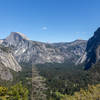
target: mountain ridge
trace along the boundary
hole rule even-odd
[[[14,52],[13,53],[16,58],[18,62],[30,62],[35,64],[40,63],[44,63],[48,62],[50,63],[54,62],[61,63],[65,61],[73,59],[72,60],[72,62],[76,62],[78,58],[78,57],[82,56],[85,50],[87,41],[83,40],[77,40],[72,42],[60,43],[48,43],[40,42],[29,40],[28,39],[23,37],[23,35],[21,35],[17,32],[12,33],[14,34],[11,33],[8,37],[3,40],[2,45],[6,46],[11,47]]]

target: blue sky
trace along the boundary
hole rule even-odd
[[[65,42],[72,41],[78,39],[86,39],[90,38],[93,34],[93,33],[100,25],[100,0],[0,0],[0,39],[7,37],[10,33],[11,32],[19,32],[23,33],[29,38],[32,40],[46,42]]]

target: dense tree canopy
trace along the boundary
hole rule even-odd
[[[78,94],[80,96],[84,94],[81,94],[82,91],[88,94],[87,97],[88,95],[91,99],[91,95],[94,95],[90,92],[90,93],[85,91],[85,90],[90,91],[90,89],[93,88],[94,93],[95,96],[98,98],[98,93],[100,93],[100,90],[97,90],[99,89],[95,87],[98,87],[99,86],[95,84],[100,84],[100,63],[95,64],[95,66],[94,66],[90,69],[86,71],[84,70],[84,66],[82,65],[75,66],[74,64],[68,63],[59,64],[55,63],[51,64],[49,63],[45,63],[47,64],[44,64],[40,65],[42,64],[37,65],[38,70],[40,71],[40,75],[41,75],[46,78],[46,83],[48,87],[48,89],[47,93],[48,99],[46,100],[59,100],[61,99],[62,100],[79,100],[77,99],[70,99],[70,98],[74,98],[76,96],[77,98]],[[90,99],[81,99],[84,100],[92,100]],[[97,93],[97,97],[96,95],[95,93]],[[84,98],[86,97],[84,96],[83,96]],[[59,96],[61,98],[59,99]],[[98,100],[100,99],[96,99]],[[69,96],[69,99],[68,98]]]

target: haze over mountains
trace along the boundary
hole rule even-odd
[[[13,52],[14,51],[13,53],[16,58],[18,62],[24,62],[28,63],[30,62],[35,64],[40,63],[44,63],[48,62],[51,63],[55,62],[60,63],[71,60],[74,63],[83,55],[86,47],[87,41],[83,40],[78,40],[68,43],[55,43],[49,44],[51,43],[46,43],[34,41],[29,40],[26,36],[21,33],[17,32],[12,32],[8,37],[2,40],[1,41],[2,45],[12,48]]]

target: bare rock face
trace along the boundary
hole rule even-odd
[[[4,43],[3,42],[3,40],[0,40],[0,44]]]
[[[4,52],[4,48],[5,49],[8,49],[4,47],[0,47],[0,62],[2,62],[2,64],[6,67],[7,67],[17,72],[20,71],[21,71],[21,67],[20,66],[15,59],[12,54],[12,53],[7,52],[6,50]]]
[[[85,64],[85,68],[86,70],[90,68],[91,66],[92,68],[92,64],[93,66],[96,62],[100,61],[100,28],[98,28],[94,33],[94,35],[88,40],[85,52],[80,58],[77,62],[76,64],[79,64],[84,62]]]
[[[85,62],[87,57],[87,52],[83,52],[85,53],[79,58],[75,64],[76,65],[81,64]]]
[[[6,80],[12,80],[13,78],[13,77],[9,69],[10,69],[17,72],[20,71],[21,71],[21,67],[17,62],[13,56],[10,52],[8,48],[1,46],[0,47],[0,75],[1,79]]]
[[[100,29],[99,27],[96,31],[95,33],[94,31],[94,36],[89,39],[87,45],[86,51],[87,53],[87,57],[85,63],[86,61],[85,69],[88,69],[89,68],[94,64],[99,61],[100,61]]]
[[[21,34],[21,33],[16,32],[12,32],[6,39],[4,39],[2,44],[6,46],[11,47],[14,52],[13,53],[16,58],[18,62],[24,62],[28,63],[30,62],[35,64],[40,63],[45,63],[47,62],[52,63],[54,62],[61,63],[69,60],[70,61],[74,63],[82,56],[85,51],[87,41],[81,40],[77,40],[73,42],[67,43],[55,43],[49,44],[51,43],[45,43],[33,41],[29,40],[26,36]]]
[[[21,43],[24,42],[24,40],[28,40],[28,39],[24,34],[17,32],[11,32],[11,34],[4,40],[10,45],[12,45],[17,46],[19,43],[20,41]]]
[[[13,76],[8,68],[6,68],[0,61],[0,79],[8,81],[10,80],[11,82],[13,80]]]

